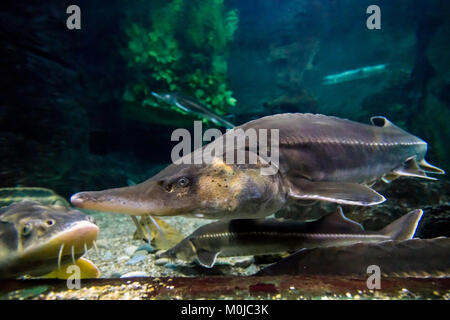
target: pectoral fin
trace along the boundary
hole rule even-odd
[[[394,170],[393,173],[399,176],[403,176],[416,177],[422,178],[430,180],[437,180],[436,178],[430,177],[426,175],[425,171],[421,169],[418,165],[416,161],[416,157],[415,156],[406,160],[400,168]]]
[[[307,200],[318,200],[352,205],[369,206],[378,204],[384,202],[386,199],[381,195],[372,189],[368,187],[355,183],[329,182],[315,182],[304,179],[292,179],[289,196],[294,199]]]
[[[199,263],[203,266],[208,268],[212,268],[215,263],[216,260],[218,255],[219,255],[219,252],[213,252],[201,249],[197,251],[197,259]]]

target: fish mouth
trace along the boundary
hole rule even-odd
[[[5,270],[5,274],[1,274],[0,278],[14,278],[24,274],[30,275],[35,277],[44,275],[64,265],[71,263],[75,264],[78,259],[90,248],[95,245],[95,241],[99,232],[99,228],[94,224],[86,220],[78,221],[66,226],[64,230],[57,233],[50,238],[27,248],[16,257],[12,257],[11,261],[7,261]]]
[[[69,256],[74,260],[81,256],[90,248],[95,245],[95,241],[97,238],[99,231],[98,226],[86,220],[73,222],[69,227],[51,237],[49,240],[42,244],[39,244],[29,247],[26,251],[23,257],[24,259],[35,260],[59,259],[60,262],[61,259]]]

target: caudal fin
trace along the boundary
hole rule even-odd
[[[424,211],[420,209],[416,209],[406,214],[393,222],[381,230],[380,231],[381,234],[388,236],[393,240],[405,240],[413,238],[415,234],[418,225],[421,219]]]
[[[445,174],[445,171],[428,163],[425,159],[422,159],[419,163],[420,168],[424,171],[429,173],[440,174]]]

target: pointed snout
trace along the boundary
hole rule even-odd
[[[94,191],[80,192],[73,195],[70,200],[73,205],[79,208],[98,211],[122,213],[139,216],[148,214],[155,215],[167,215],[163,199],[161,199],[160,194],[161,192],[155,183],[146,183],[127,187],[103,190],[104,191]]]

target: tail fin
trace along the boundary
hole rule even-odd
[[[445,171],[428,163],[425,159],[422,159],[419,163],[420,168],[424,171],[429,173],[440,174],[445,174]]]
[[[413,238],[416,231],[418,225],[421,219],[423,214],[423,210],[417,209],[410,212],[396,220],[381,230],[380,229],[380,234],[387,235],[393,240],[405,240]]]

